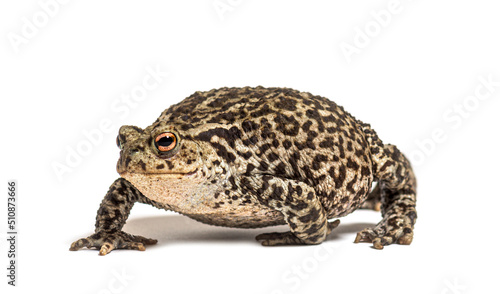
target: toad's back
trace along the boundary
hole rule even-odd
[[[201,141],[209,142],[230,168],[237,179],[238,174],[251,175],[269,175],[280,178],[301,181],[313,187],[329,217],[345,216],[361,205],[370,189],[373,178],[370,149],[363,130],[370,127],[357,120],[335,103],[325,98],[286,88],[225,88],[203,92],[197,92],[178,104],[174,105],[162,113],[157,122],[161,121],[178,126],[181,130],[190,131],[194,138]]]

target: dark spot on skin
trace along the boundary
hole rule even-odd
[[[312,173],[310,168],[308,167],[310,166],[304,166],[303,165],[302,170],[304,173],[307,179],[311,180],[315,180],[313,179],[315,178],[313,173]]]
[[[275,161],[279,159],[280,159],[280,157],[277,153],[273,152],[270,152],[267,156],[268,160],[271,162]]]
[[[138,163],[141,167],[142,170],[146,171],[146,165],[141,159]]]
[[[267,171],[269,167],[268,163],[265,161],[261,161],[258,169],[262,171]]]
[[[361,169],[361,175],[364,176],[369,176],[371,173],[369,167],[365,166],[364,165]]]
[[[298,211],[302,210],[308,207],[308,204],[302,201],[301,201],[297,204],[291,204],[290,206],[293,210]],[[291,218],[291,215],[290,216]]]
[[[211,142],[212,137],[216,136],[225,140],[231,148],[235,149],[235,143],[236,139],[240,139],[241,138],[241,134],[240,130],[236,127],[231,127],[229,130],[224,128],[214,128],[210,130],[203,132],[202,132],[196,136],[196,139],[198,139],[202,141]],[[217,144],[221,145],[218,143],[211,143],[213,144]]]
[[[319,227],[318,225],[313,223],[314,224],[311,224],[309,228],[304,231],[306,234],[311,235],[315,235],[313,234],[317,233]],[[317,239],[318,238],[314,236],[310,236],[308,239],[311,241],[316,241]]]
[[[352,144],[352,143],[350,140],[347,144],[347,149],[350,153],[351,152],[354,150]]]
[[[275,186],[273,183],[272,187],[273,191],[270,197],[272,199],[277,200],[281,200],[281,197],[284,191],[282,187],[280,186]]]
[[[326,176],[326,175],[323,174],[321,175],[318,177],[317,177],[316,181],[320,183],[325,180]]]
[[[319,143],[319,147],[329,149],[327,148],[332,148],[334,144],[333,139],[331,137],[327,137],[326,139]]]
[[[257,130],[259,128],[259,124],[255,123],[254,121],[246,120],[244,121],[243,121],[241,125],[243,129],[244,132],[249,133],[254,130]]]
[[[354,175],[354,178],[349,182],[348,182],[346,187],[347,191],[348,191],[354,194],[355,192],[355,190],[353,188],[354,183],[356,183],[357,179],[357,175]]]
[[[226,147],[221,144],[217,143],[211,143],[213,147],[217,150],[217,154],[228,162],[231,163],[235,161],[236,157],[231,151],[228,151]]]
[[[327,156],[323,154],[319,154],[314,157],[314,161],[323,162],[329,161],[328,160],[328,156]]]
[[[333,122],[335,121],[335,117],[331,114],[330,115],[322,117],[323,121],[326,122]]]
[[[246,175],[250,175],[253,170],[255,169],[255,166],[254,165],[249,163],[248,165],[247,163],[247,168],[245,173]]]
[[[359,163],[358,165],[354,160],[351,159],[353,158],[348,158],[347,161],[347,167],[356,171],[357,171],[359,167]]]
[[[335,188],[340,189],[342,186],[345,180],[346,174],[346,170],[344,166],[342,164],[339,168],[339,172],[338,176],[334,177],[336,176],[333,177],[335,184]],[[333,167],[329,170],[332,171]]]
[[[345,154],[344,150],[343,145],[338,145],[337,148],[338,146],[338,150],[340,158],[345,158]]]
[[[287,136],[293,136],[291,137],[297,136],[299,130],[299,126],[297,121],[293,116],[293,115],[288,116],[280,113],[277,113],[275,116],[274,121],[276,125],[275,126],[276,130],[282,133]]]
[[[269,184],[267,180],[264,180],[260,188],[257,189],[258,196],[259,195],[261,195],[266,192],[266,191],[269,187]]]
[[[337,132],[338,132],[338,128],[334,127],[327,127],[326,130],[328,133],[333,134]]]
[[[263,154],[267,151],[267,150],[271,148],[271,145],[266,143],[266,144],[261,145],[259,148],[259,149],[262,155]]]
[[[287,174],[286,169],[285,163],[281,162],[275,167],[275,173],[277,176],[281,175],[285,175]]]
[[[298,150],[302,150],[306,147],[305,144],[301,143],[297,141],[294,142],[294,143]]]
[[[251,116],[256,118],[265,116],[274,112],[274,111],[270,109],[269,105],[265,104],[261,107],[261,108],[256,111],[250,113]]]
[[[236,183],[234,177],[232,176],[230,176],[228,180],[229,180],[229,181],[233,187],[236,187]]]
[[[266,127],[261,130],[261,137],[263,140],[270,139],[274,139],[276,138],[276,134],[272,131],[271,127]]]
[[[394,164],[392,161],[386,161],[382,167],[380,168],[380,172],[384,172],[388,167]]]
[[[253,144],[258,144],[259,142],[259,138],[258,140],[257,136],[253,135],[255,136],[250,137],[250,142]]]
[[[291,148],[292,144],[289,140],[285,140],[284,142],[283,140],[283,144],[282,142],[284,148],[287,149]]]
[[[316,149],[316,145],[311,141],[306,141],[306,146],[311,149],[314,150]]]
[[[318,133],[314,131],[310,131],[306,134],[308,135],[308,140],[311,140],[318,136]]]
[[[307,121],[302,125],[302,129],[306,132],[308,132],[312,124],[312,121],[309,120]]]
[[[156,168],[157,169],[162,169],[166,166],[163,164],[159,164],[161,165],[157,165]]]
[[[294,111],[297,109],[296,106],[296,101],[292,99],[283,97],[279,97],[278,100],[279,101],[276,101],[274,105],[277,109],[281,109],[290,111]]]
[[[312,208],[309,213],[303,216],[299,217],[299,221],[300,221],[303,223],[308,223],[316,221],[319,217],[319,210],[315,208]]]

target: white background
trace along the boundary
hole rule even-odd
[[[500,41],[500,5],[495,1],[387,1],[233,1],[71,1],[44,9],[43,1],[1,1],[0,10],[1,183],[0,220],[1,233],[0,269],[1,293],[24,293],[48,291],[55,293],[198,293],[362,293],[498,293],[498,245],[499,173]],[[146,128],[166,108],[198,90],[245,85],[286,86],[331,98],[361,120],[371,123],[385,143],[395,143],[412,159],[418,179],[418,214],[414,242],[410,246],[392,245],[379,252],[366,244],[353,244],[356,232],[381,220],[378,213],[364,210],[345,217],[336,232],[322,246],[266,248],[254,241],[254,236],[263,231],[283,230],[287,227],[256,230],[225,229],[200,224],[185,217],[139,204],[133,210],[124,230],[160,240],[145,251],[114,251],[102,258],[95,250],[67,251],[72,241],[92,233],[97,207],[116,176],[115,165],[119,154],[114,142],[119,126],[126,123]],[[7,180],[17,179],[19,186],[18,286],[7,286],[6,198]],[[138,93],[151,68],[170,73],[139,98]],[[497,81],[488,93],[479,79]],[[85,154],[78,160],[68,154],[79,148]],[[132,96],[141,101],[126,105],[123,97]],[[112,123],[111,128],[99,129],[102,120]],[[350,46],[356,51],[348,56],[341,49]],[[53,167],[67,167],[59,178]],[[84,134],[94,134],[92,143]]]

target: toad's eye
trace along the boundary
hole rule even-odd
[[[169,132],[165,132],[158,135],[155,139],[155,145],[157,149],[161,152],[166,152],[171,150],[175,147],[177,143],[177,139],[175,135],[174,134]]]

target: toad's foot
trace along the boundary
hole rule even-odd
[[[95,248],[99,249],[99,255],[105,255],[115,249],[133,249],[143,251],[145,250],[145,245],[149,245],[156,244],[157,240],[129,234],[122,231],[102,231],[95,233],[88,237],[80,239],[72,243],[70,250],[75,251],[80,249],[84,247],[91,248]]]
[[[269,246],[290,245],[300,245],[307,244],[301,239],[297,237],[291,232],[283,232],[281,233],[275,232],[273,233],[264,233],[256,236],[256,240],[260,242],[264,246]],[[332,222],[328,222],[328,228],[327,235],[331,233],[335,227],[336,228],[340,223],[340,220],[336,220]]]
[[[383,249],[384,246],[396,243],[403,245],[410,245],[413,239],[413,222],[409,219],[399,216],[395,216],[388,219],[388,222],[383,222],[374,228],[368,228],[363,230],[358,233],[354,242],[356,243],[363,242],[372,242],[375,249]]]

